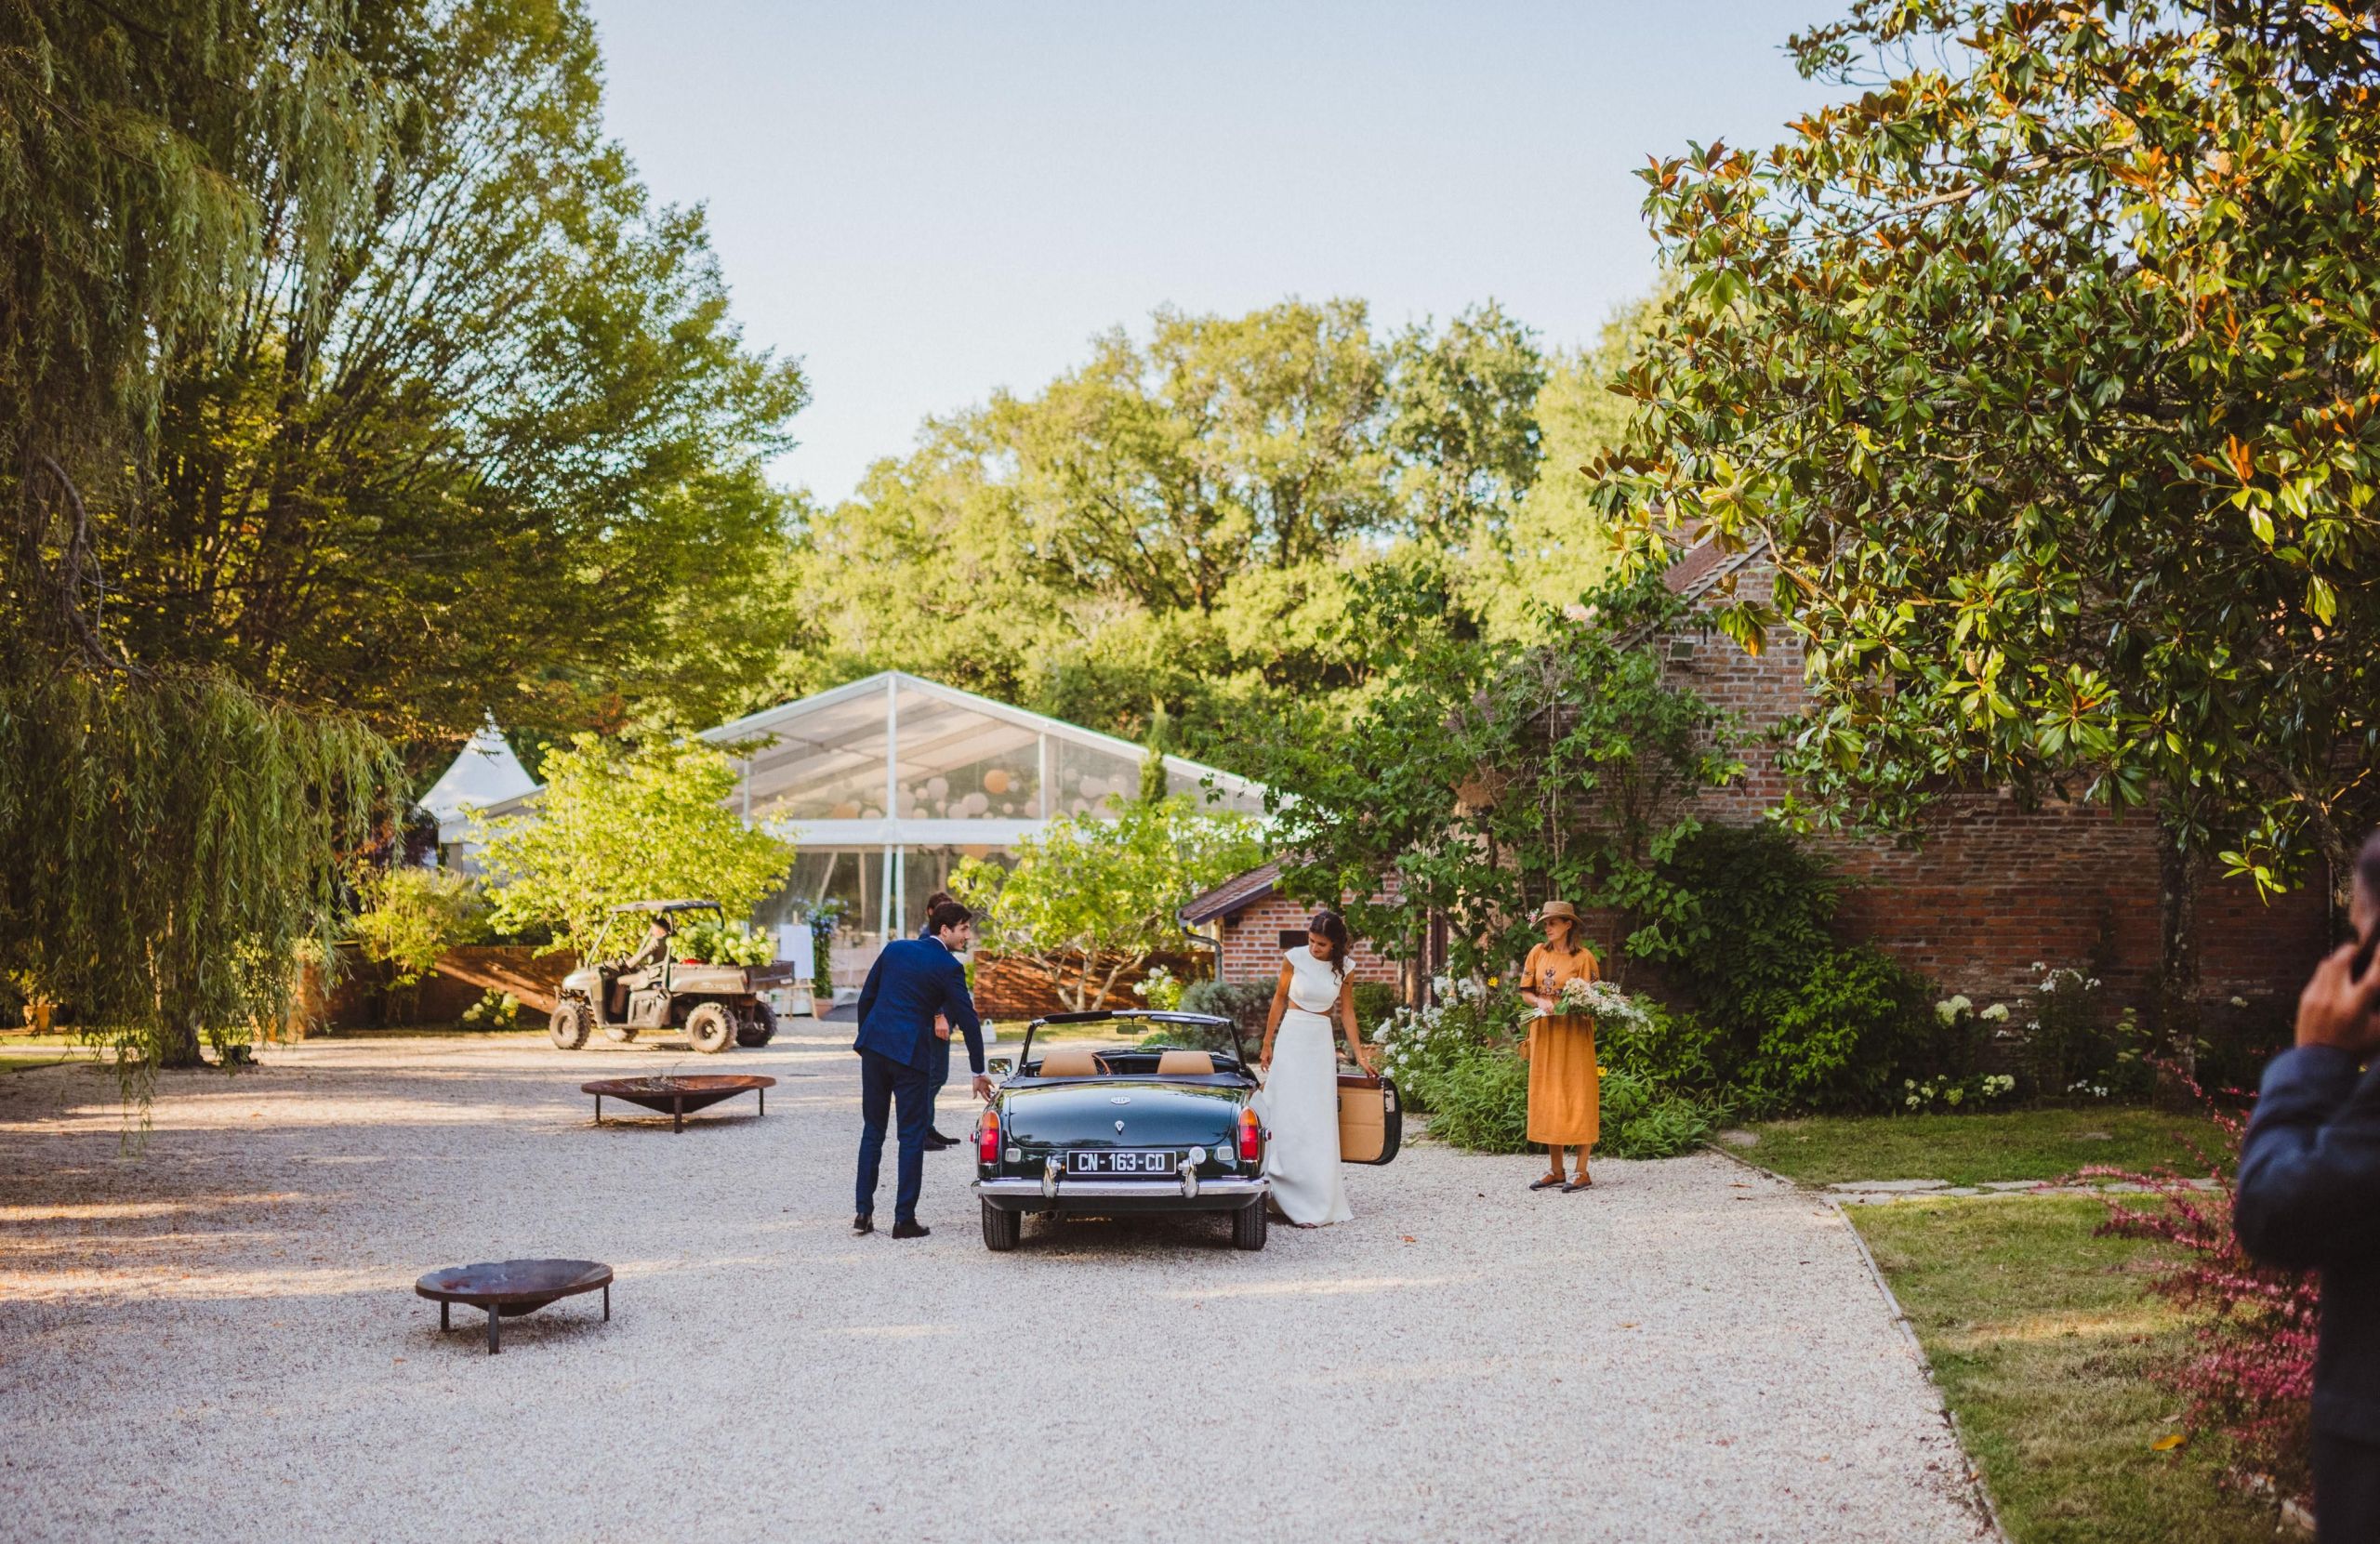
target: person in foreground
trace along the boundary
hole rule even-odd
[[[1599,1076],[1593,1019],[1566,1008],[1562,991],[1568,982],[1599,980],[1598,959],[1578,941],[1579,917],[1569,902],[1548,900],[1535,919],[1543,929],[1546,942],[1532,948],[1523,966],[1520,996],[1535,1010],[1526,1051],[1529,1063],[1526,1139],[1549,1147],[1550,1170],[1530,1185],[1533,1191],[1557,1187],[1567,1194],[1591,1188],[1587,1155],[1599,1136]],[[1564,1146],[1576,1148],[1576,1179],[1565,1177]]]
[[[2354,972],[2359,945],[2350,942],[2324,958],[2300,997],[2294,1045],[2269,1066],[2241,1150],[2234,1202],[2234,1226],[2243,1248],[2266,1264],[2321,1271],[2320,1321],[2312,1401],[2312,1459],[2318,1538],[2328,1542],[2380,1539],[2380,1068],[2363,1069],[2380,1048],[2380,964]],[[2350,921],[2358,939],[2369,939],[2380,923],[2380,832],[2361,851],[2356,872]]]
[[[853,1049],[861,1056],[863,1128],[856,1175],[854,1232],[873,1233],[873,1207],[888,1117],[897,1109],[898,1129],[894,1238],[924,1237],[931,1232],[916,1220],[927,1132],[930,1128],[935,1018],[942,1014],[965,1036],[977,1098],[988,1101],[993,1090],[985,1070],[981,1026],[958,955],[972,944],[972,915],[963,905],[948,901],[929,912],[926,938],[895,940],[885,946],[866,978],[857,1007],[859,1027]]]
[[[1258,1061],[1265,1076],[1261,1098],[1270,1138],[1263,1167],[1280,1214],[1297,1227],[1313,1227],[1352,1220],[1341,1163],[1337,1067],[1331,1019],[1342,1020],[1352,1057],[1368,1075],[1374,1071],[1357,1025],[1345,972],[1350,939],[1344,920],[1327,909],[1311,919],[1307,944],[1286,951]]]

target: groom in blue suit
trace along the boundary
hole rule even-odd
[[[958,955],[972,944],[972,914],[957,902],[943,902],[929,911],[924,937],[889,942],[872,967],[857,1004],[859,1028],[853,1049],[861,1056],[863,1130],[856,1176],[854,1232],[873,1233],[873,1205],[888,1119],[897,1108],[899,1139],[893,1237],[926,1237],[931,1231],[916,1221],[926,1138],[932,1121],[936,1014],[965,1035],[976,1097],[988,1101],[993,1091],[985,1069],[981,1026]]]

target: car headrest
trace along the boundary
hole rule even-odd
[[[1156,1071],[1158,1076],[1207,1076],[1215,1073],[1213,1058],[1209,1052],[1197,1050],[1169,1049],[1161,1053]]]
[[[1064,1046],[1053,1048],[1045,1053],[1039,1063],[1038,1075],[1045,1077],[1091,1077],[1102,1076],[1104,1070],[1093,1049],[1087,1046]]]

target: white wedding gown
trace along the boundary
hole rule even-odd
[[[1271,1182],[1272,1198],[1283,1216],[1294,1223],[1323,1224],[1350,1221],[1353,1215],[1343,1181],[1339,1142],[1337,1063],[1329,1015],[1342,985],[1332,967],[1302,945],[1285,953],[1291,970],[1289,1002],[1276,1036],[1272,1061],[1260,1096],[1261,1115],[1270,1134],[1263,1168]]]

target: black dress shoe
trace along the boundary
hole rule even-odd
[[[855,1234],[866,1234],[875,1232],[872,1214],[863,1213],[855,1215],[853,1226]]]
[[[947,1149],[959,1145],[957,1141],[935,1132],[930,1132],[924,1140],[923,1146],[927,1151],[936,1151]]]
[[[896,1239],[918,1238],[929,1236],[932,1230],[915,1221],[896,1221],[892,1229],[892,1236]]]

